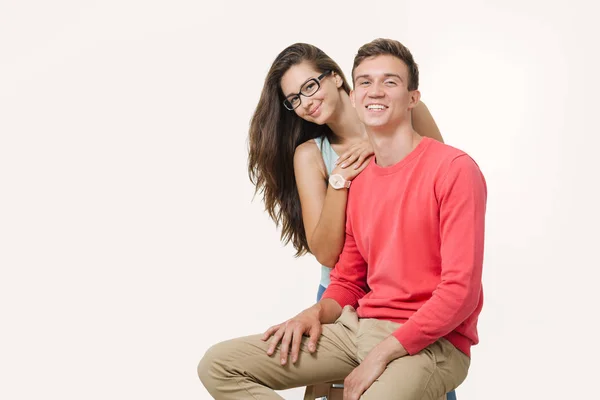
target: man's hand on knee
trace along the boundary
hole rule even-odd
[[[385,361],[372,357],[370,358],[368,357],[346,377],[344,381],[344,400],[358,400],[362,395],[373,383],[378,378],[382,375],[387,365]]]
[[[344,400],[358,400],[362,395],[382,374],[385,370],[388,364],[393,360],[408,355],[408,353],[395,337],[389,336],[384,340],[372,349],[359,366],[352,371],[346,378],[344,382]]]
[[[268,356],[273,355],[278,344],[281,342],[280,352],[281,358],[281,365],[287,364],[289,355],[293,364],[297,361],[303,336],[309,336],[308,350],[312,353],[316,351],[316,344],[322,332],[322,326],[319,317],[319,312],[317,308],[311,307],[285,322],[271,327],[263,335],[262,340],[267,341],[272,335],[273,337],[267,351]]]

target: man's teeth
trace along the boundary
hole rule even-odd
[[[370,110],[383,110],[384,108],[384,106],[382,105],[369,105],[366,107]]]

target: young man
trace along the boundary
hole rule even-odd
[[[209,349],[199,365],[199,377],[215,399],[281,399],[273,390],[344,379],[344,399],[438,399],[465,380],[470,363],[470,347],[478,342],[476,324],[482,305],[481,275],[482,271],[486,193],[485,181],[475,162],[462,151],[421,136],[412,129],[410,111],[419,101],[417,65],[408,49],[394,40],[378,39],[361,47],[354,61],[352,102],[365,125],[375,150],[375,160],[348,186],[342,176],[330,176],[330,185],[339,190],[350,190],[347,208],[346,240],[343,251],[331,275],[331,283],[320,302],[280,325],[269,328],[264,334],[224,342]]]

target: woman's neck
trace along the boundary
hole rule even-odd
[[[330,128],[336,137],[336,143],[343,144],[367,138],[367,134],[364,126],[359,119],[347,93],[341,90],[340,99],[340,103],[336,112],[331,121],[327,123]]]

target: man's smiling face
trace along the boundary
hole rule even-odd
[[[360,119],[367,126],[376,128],[377,127],[396,126],[410,119],[410,110],[418,103],[419,94],[417,90],[408,91],[408,69],[405,63],[397,57],[390,55],[378,55],[364,60],[354,69],[354,89],[351,95],[352,102]]]

